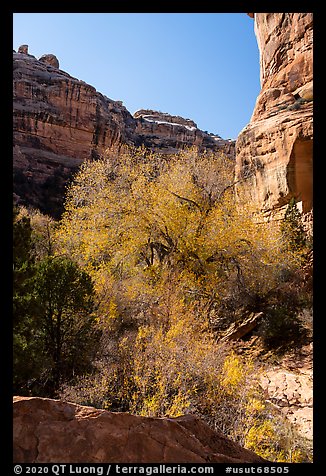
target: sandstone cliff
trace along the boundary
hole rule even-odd
[[[151,110],[139,110],[133,115],[137,120],[136,132],[139,136],[142,143],[146,146],[153,150],[164,153],[176,153],[180,149],[193,145],[202,148],[224,152],[231,157],[234,157],[234,141],[230,140],[223,140],[220,136],[200,130],[195,122],[189,119],[185,119],[179,116],[174,116],[169,114]]]
[[[97,158],[104,149],[120,142],[133,143],[132,137],[135,129],[135,121],[129,112],[119,103],[109,99],[99,93],[91,86],[58,69],[58,61],[51,55],[44,55],[38,60],[25,50],[13,54],[13,84],[14,98],[13,103],[14,151],[13,155],[14,175],[14,191],[23,203],[43,207],[43,211],[48,211],[62,203],[65,185],[72,172],[86,159]]]
[[[236,142],[236,179],[248,200],[252,201],[271,218],[276,219],[282,217],[291,198],[295,197],[303,213],[304,224],[308,231],[312,234],[313,191],[313,13],[248,13],[254,20],[254,27],[260,53],[260,73],[261,89],[250,122],[240,133]],[[267,369],[262,380],[262,385],[266,393],[266,398],[271,402],[291,421],[302,436],[312,440],[313,403],[312,396],[312,344],[308,344],[300,350],[302,356],[295,358],[290,355],[284,357],[281,364]],[[307,280],[311,280],[313,263],[312,258],[306,263]]]
[[[15,463],[113,463],[205,463],[209,462],[248,463],[266,461],[254,453],[229,440],[221,434],[213,431],[199,419],[191,415],[175,418],[153,418],[136,416],[125,413],[115,413],[56,400],[32,397],[14,397],[14,413],[13,430]]]
[[[313,94],[313,41],[312,37],[313,27],[313,15],[309,13],[256,13],[248,15],[254,17],[254,26],[260,53],[260,72],[261,88],[250,123],[239,134],[236,144],[236,181],[243,181],[248,198],[256,203],[258,207],[269,213],[281,210],[293,196],[300,203],[304,214],[312,210],[312,159],[313,137],[313,108],[312,104]]]
[[[139,146],[144,145],[153,150],[164,153],[174,153],[182,148],[195,145],[213,150],[222,150],[234,158],[234,141],[225,141],[218,136],[201,131],[193,122],[182,118],[160,113],[153,111],[140,111],[133,117],[120,101],[113,101],[95,90],[95,88],[59,69],[59,61],[53,54],[47,54],[38,59],[28,53],[28,45],[22,45],[17,53],[13,52],[13,126],[14,130],[13,145],[14,191],[16,202],[41,208],[42,212],[60,213],[67,182],[74,171],[85,159],[97,159],[106,149],[123,144]]]

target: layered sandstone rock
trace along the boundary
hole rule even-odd
[[[163,153],[176,153],[181,149],[186,147],[195,146],[201,149],[207,149],[222,152],[233,158],[235,157],[234,141],[230,140],[223,140],[220,136],[203,131],[199,129],[194,121],[180,117],[157,111],[143,109],[136,112],[134,116],[137,120],[136,132],[139,136],[142,143],[153,150]]]
[[[136,416],[125,413],[115,413],[56,400],[30,397],[14,397],[14,417],[13,426],[14,448],[14,463],[107,463],[111,462],[122,463],[198,463],[217,462],[240,463],[265,462],[262,458],[215,432],[199,419],[191,415],[175,418],[152,418]]]
[[[35,206],[48,213],[61,212],[66,184],[72,174],[84,160],[98,158],[106,149],[126,144],[138,146],[143,145],[161,153],[173,153],[183,148],[195,145],[213,150],[221,150],[234,157],[234,141],[225,141],[218,136],[200,131],[192,121],[166,114],[163,119],[155,113],[151,116],[141,111],[133,117],[120,101],[113,101],[100,93],[92,86],[71,76],[59,68],[59,62],[55,55],[49,54],[44,55],[38,60],[28,53],[28,45],[22,45],[17,53],[13,52],[13,123],[14,133],[13,138],[14,194],[18,203]]]
[[[239,134],[236,145],[236,180],[245,185],[245,192],[249,199],[254,201],[258,207],[268,212],[279,211],[288,204],[291,197],[295,197],[305,214],[312,209],[312,160],[313,138],[313,109],[312,105],[313,93],[312,81],[313,77],[313,42],[312,38],[313,26],[313,17],[311,13],[256,13],[248,15],[254,16],[255,28],[260,54],[260,72],[261,88],[250,123]]]
[[[132,137],[135,127],[135,122],[131,115],[121,104],[107,98],[98,92],[91,86],[58,69],[58,64],[55,56],[47,55],[38,60],[25,50],[13,54],[13,123],[14,131],[13,140],[14,192],[25,203],[40,207],[47,211],[62,203],[65,185],[69,177],[84,160],[97,158],[103,150],[119,142],[132,143]]]
[[[261,382],[262,387],[265,391],[266,399],[275,405],[281,412],[294,426],[300,435],[312,441],[313,437],[313,386],[312,351],[312,344],[309,344],[301,349],[299,356],[293,356],[289,355],[283,359],[282,365],[266,369],[262,377]]]

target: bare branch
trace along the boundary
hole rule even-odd
[[[195,206],[202,212],[202,209],[194,200],[183,197],[170,190],[167,189],[167,191],[179,199],[187,202]]]

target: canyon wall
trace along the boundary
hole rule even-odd
[[[134,117],[137,121],[136,132],[138,134],[140,142],[151,149],[163,153],[176,153],[181,149],[185,147],[194,145],[201,149],[220,151],[233,158],[235,155],[235,146],[234,141],[222,139],[219,135],[200,130],[195,122],[190,119],[186,119],[179,116],[174,116],[169,114],[151,110],[146,110],[142,109],[134,113]]]
[[[176,153],[183,148],[193,146],[224,152],[234,158],[234,141],[226,141],[216,135],[201,131],[193,121],[161,112],[140,110],[133,117],[120,101],[111,100],[99,92],[92,86],[59,69],[59,61],[53,54],[46,54],[37,59],[28,53],[28,45],[22,45],[17,52],[13,52],[13,144],[14,196],[16,203],[35,206],[44,212],[59,216],[62,210],[65,188],[69,179],[83,161],[98,159],[105,150],[124,144],[138,146],[143,145],[154,151],[166,154]]]
[[[111,100],[96,91],[94,87],[72,77],[58,68],[60,62],[52,55],[44,55],[38,60],[25,50],[13,54],[13,145],[14,190],[16,202],[39,207],[45,212],[58,208],[62,202],[66,183],[70,176],[84,160],[97,158],[104,149],[120,142],[131,143],[135,125],[133,117],[121,104]]]
[[[193,145],[203,148],[222,151],[234,158],[234,142],[200,130],[193,121],[153,110],[139,110],[132,116],[120,101],[113,101],[97,91],[90,85],[59,69],[59,61],[54,55],[46,54],[37,59],[28,53],[28,45],[23,45],[13,55],[13,72],[14,94],[13,108],[14,144],[14,193],[16,203],[36,206],[45,212],[61,209],[66,185],[72,174],[84,160],[97,158],[108,148],[122,144],[142,145],[159,152],[169,154]],[[313,17],[312,13],[251,13],[260,53],[260,72],[261,88],[250,122],[239,134],[236,144],[236,184],[244,184],[245,196],[268,214],[276,215],[285,208],[292,196],[296,198],[304,213],[310,212],[312,208],[313,96]]]
[[[249,200],[265,213],[266,218],[276,220],[282,218],[290,200],[294,197],[303,214],[303,221],[308,231],[312,234],[313,192],[313,13],[248,13],[254,20],[254,27],[260,54],[260,77],[261,87],[250,122],[240,133],[236,142],[236,165],[235,178],[239,197]],[[298,356],[289,354],[278,364],[266,369],[261,382],[267,401],[271,402],[295,427],[299,434],[312,442],[313,437],[312,350],[312,343],[307,342],[298,352]],[[313,264],[312,259],[307,264],[307,274],[311,277]]]
[[[254,27],[260,53],[260,73],[261,89],[250,122],[239,134],[236,144],[236,181],[243,190],[247,199],[252,201],[267,214],[276,217],[282,213],[292,197],[294,197],[304,213],[310,212],[313,206],[312,199],[313,186],[312,182],[313,142],[313,13],[252,13],[248,15],[254,18]]]

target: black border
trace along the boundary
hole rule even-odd
[[[1,7],[2,43],[6,47],[2,51],[2,139],[2,153],[1,172],[2,184],[0,190],[3,195],[0,199],[2,233],[1,248],[2,277],[1,283],[3,308],[0,321],[3,327],[0,333],[1,341],[0,346],[2,368],[1,377],[1,387],[2,431],[5,436],[1,443],[2,455],[1,463],[2,474],[13,474],[12,457],[12,328],[11,324],[12,306],[12,143],[13,139],[12,126],[12,26],[12,16],[14,12],[25,13],[41,12],[66,13],[113,13],[117,12],[126,13],[242,13],[244,9],[254,11],[258,6],[260,12],[281,11],[291,11],[294,7],[296,12],[314,12],[314,87],[315,91],[314,112],[314,265],[314,462],[308,466],[304,464],[287,464],[290,468],[289,474],[321,474],[323,447],[322,437],[323,433],[322,421],[323,393],[321,386],[322,355],[321,350],[323,334],[321,327],[325,318],[322,312],[323,304],[321,288],[325,279],[322,257],[326,242],[323,238],[323,219],[321,209],[323,205],[323,188],[322,162],[326,160],[321,150],[323,101],[322,84],[324,77],[320,70],[323,63],[321,57],[324,52],[322,41],[325,18],[321,10],[322,2],[311,2],[303,4],[298,2],[265,2],[259,5],[255,2],[221,4],[213,2],[149,2],[145,3],[122,0],[116,1],[100,2],[96,0],[91,2],[49,2],[17,1]],[[224,468],[225,464],[217,464],[219,470]]]

